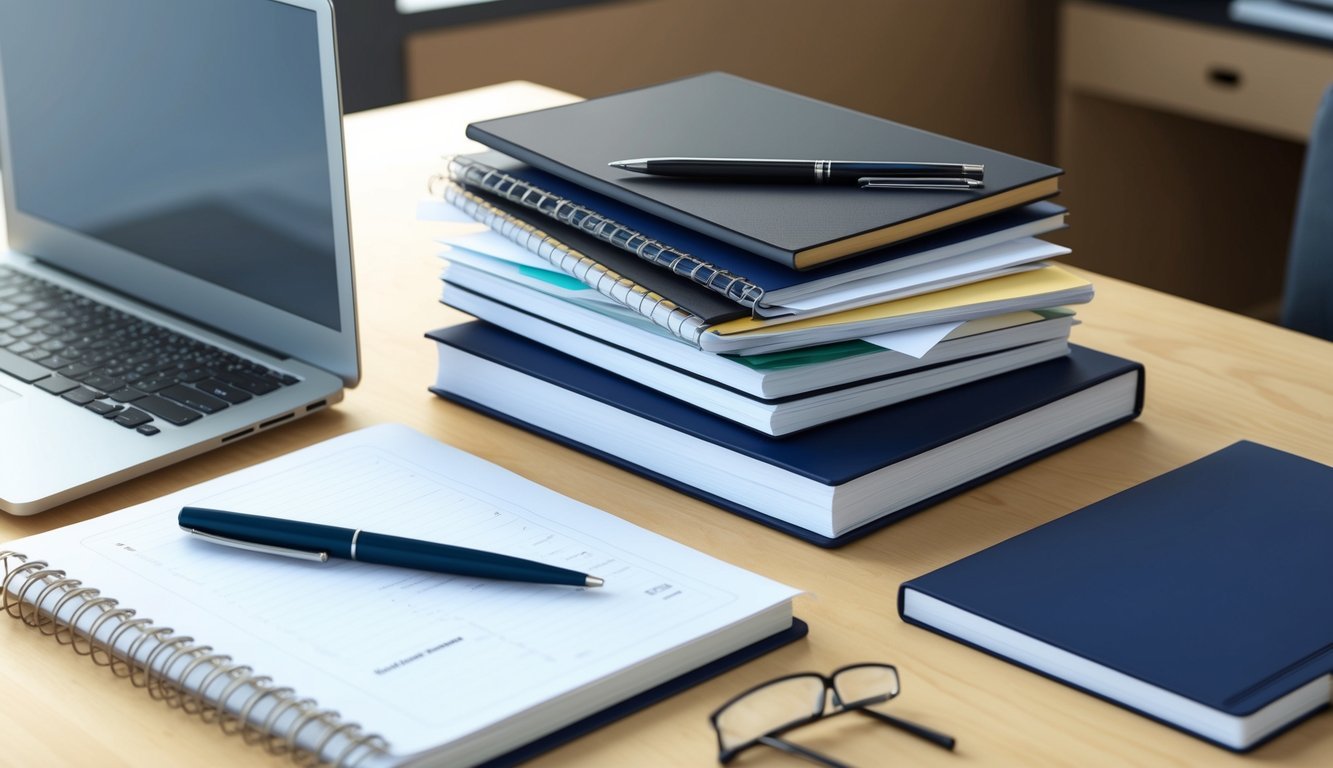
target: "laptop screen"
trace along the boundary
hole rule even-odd
[[[11,153],[6,169],[16,210],[337,331],[341,324],[335,241],[338,223],[334,207],[316,12],[278,2],[197,0],[1,2],[5,7],[0,46]]]

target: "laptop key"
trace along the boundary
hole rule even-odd
[[[86,405],[92,401],[100,398],[101,394],[93,390],[81,386],[62,394],[62,398],[78,405]]]
[[[228,407],[228,403],[194,388],[180,384],[176,384],[158,392],[161,396],[206,414],[216,413]]]
[[[0,370],[26,383],[33,383],[49,376],[51,372],[43,366],[23,358],[17,354],[5,349],[0,349]]]
[[[129,387],[126,387],[110,393],[109,397],[118,402],[123,403],[134,402],[146,396],[145,393]]]
[[[196,383],[206,378],[210,375],[206,369],[196,367],[192,367],[181,371],[175,374],[175,379],[180,382],[185,383]]]
[[[122,379],[104,375],[93,375],[82,379],[83,383],[90,388],[99,390],[105,392],[114,392],[123,388],[126,386],[126,382]]]
[[[75,381],[58,374],[54,374],[37,382],[36,386],[50,394],[59,395],[79,387],[79,383]]]
[[[137,427],[136,431],[141,434],[148,436],[156,435],[160,432],[159,428],[151,424],[144,424]]]
[[[93,366],[87,364],[82,362],[75,362],[59,369],[62,374],[71,378],[79,379],[93,371]]]
[[[166,376],[151,376],[131,383],[134,388],[146,393],[153,393],[166,388],[175,384],[174,377]]]
[[[224,382],[235,386],[257,395],[267,394],[278,389],[279,385],[244,373],[236,372],[223,372],[218,374],[217,378]]]
[[[152,417],[142,411],[132,408],[128,408],[114,417],[115,423],[127,428],[135,428],[152,421]]]
[[[134,406],[178,426],[185,425],[202,417],[200,413],[172,402],[156,395],[150,395],[134,402]],[[127,410],[134,411],[135,407]]]
[[[106,416],[114,411],[118,412],[121,408],[111,403],[101,400],[96,400],[87,404],[85,408],[99,415]]]
[[[249,400],[253,397],[243,390],[230,386],[216,379],[208,378],[195,384],[195,386],[204,392],[233,404],[238,404]]]

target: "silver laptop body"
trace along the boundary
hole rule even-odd
[[[0,510],[24,516],[328,407],[360,379],[333,12],[330,0],[0,0],[0,168],[9,251],[0,256]],[[62,309],[72,293],[91,300]],[[148,352],[132,352],[146,338]]]

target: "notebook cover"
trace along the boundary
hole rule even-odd
[[[790,628],[688,672],[547,735],[505,754],[480,764],[486,768],[499,768],[516,765],[628,716],[772,651],[806,636],[809,628],[802,620],[794,618]]]
[[[483,323],[475,322],[431,332],[428,336],[440,343],[453,343],[462,349],[616,406],[616,396],[634,399],[633,413],[671,426],[675,418],[716,433],[713,437],[688,429],[700,439],[709,439],[819,481],[819,478],[763,455],[765,451],[787,459],[798,457],[820,471],[836,471],[850,479],[846,464],[868,472],[1072,394],[1084,388],[1134,370],[1140,370],[1139,388],[1132,415],[1114,420],[1044,450],[1017,457],[1008,464],[832,538],[770,516],[626,460],[621,457],[520,420],[469,399],[432,386],[434,394],[532,432],[812,544],[828,548],[839,547],[993,479],[1137,417],[1143,402],[1142,365],[1072,345],[1071,356],[875,411],[862,416],[782,438],[765,437],[619,377]],[[487,327],[486,338],[501,334],[523,343],[509,347],[502,341],[489,351],[463,346],[462,333],[448,332],[474,326]],[[569,383],[536,371],[549,367],[569,375]],[[915,440],[917,449],[904,453],[916,429],[927,429]],[[971,399],[971,424],[962,414],[963,400]],[[503,357],[517,348],[519,364],[512,364]],[[602,396],[580,386],[589,384],[602,391]],[[958,399],[960,390],[971,390],[973,394]],[[931,422],[949,422],[936,428]]]
[[[1004,626],[1229,715],[1243,717],[1333,669],[1333,560],[1328,555],[1333,536],[1333,468],[1251,442],[1245,440],[900,586],[899,614],[906,589],[913,589]]]
[[[860,270],[927,251],[952,246],[1007,230],[1035,226],[1037,222],[1066,214],[1066,208],[1051,202],[1038,202],[1001,212],[902,243],[844,259],[806,271],[798,271],[728,244],[532,167],[497,152],[491,151],[468,156],[544,190],[584,206],[633,230],[753,282],[769,293]],[[520,218],[534,224],[549,218],[527,209]],[[1032,234],[1041,234],[1063,228],[1062,223],[1057,227],[1043,228]],[[561,226],[559,232],[569,228]]]
[[[707,326],[750,315],[750,310],[726,297],[686,278],[680,277],[633,254],[618,248],[592,235],[550,219],[537,212],[480,190],[470,190],[491,205],[540,230],[558,241],[645,289],[659,294],[700,318]]]
[[[724,73],[715,72],[573,104],[470,124],[466,136],[526,163],[626,203],[791,267],[801,252],[962,206],[1061,174],[1060,169],[822,102]],[[847,185],[761,184],[657,178],[607,166],[613,160],[663,156],[759,157],[852,160],[881,159],[985,164],[985,187],[979,191],[894,190],[881,194]]]

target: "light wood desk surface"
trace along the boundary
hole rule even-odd
[[[424,331],[463,318],[437,303],[439,265],[432,241],[448,224],[415,221],[415,205],[443,154],[470,149],[462,137],[467,121],[566,102],[563,94],[527,84],[510,84],[348,116],[346,126],[364,370],[363,383],[329,411],[30,518],[0,517],[0,542],[128,506],[355,428],[387,421],[400,421],[562,492],[719,557],[807,590],[796,611],[811,626],[808,638],[541,757],[534,765],[618,766],[714,764],[714,740],[705,716],[732,693],[773,676],[867,660],[895,662],[903,673],[903,693],[893,705],[898,714],[957,736],[960,747],[952,754],[868,721],[843,718],[800,731],[800,740],[857,766],[1333,765],[1333,714],[1326,711],[1244,758],[902,622],[896,617],[896,588],[907,580],[1246,437],[1333,465],[1333,345],[1122,282],[1093,276],[1098,298],[1080,311],[1074,341],[1141,361],[1147,366],[1147,405],[1141,418],[838,550],[818,549],[429,395],[436,354]],[[143,692],[10,619],[0,624],[0,765],[188,765],[283,764],[147,697]],[[791,759],[759,748],[737,763],[746,766],[792,765]]]

